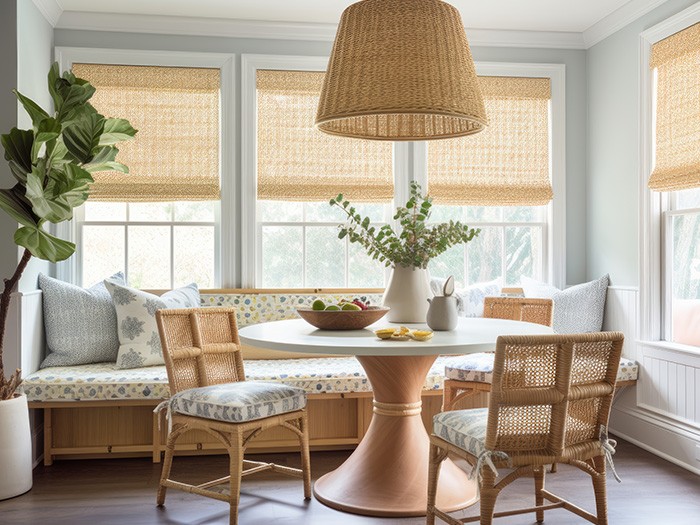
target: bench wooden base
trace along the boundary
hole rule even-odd
[[[155,400],[111,400],[106,401],[54,402],[30,402],[30,408],[43,409],[44,427],[44,465],[51,465],[55,459],[79,458],[152,456],[153,462],[160,462],[167,435],[167,424],[163,413],[159,430],[157,417],[152,411],[159,402]],[[309,415],[310,445],[312,450],[353,449],[365,434],[372,416],[372,392],[340,394],[309,394],[307,410]],[[264,431],[248,448],[249,452],[280,452],[298,450],[298,439],[288,430],[280,428]],[[207,435],[193,432],[179,439],[176,450],[181,455],[224,453],[223,449]],[[432,429],[432,416],[441,410],[442,389],[423,393],[423,421],[428,429]]]

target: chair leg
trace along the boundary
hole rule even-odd
[[[448,411],[452,409],[452,405],[454,402],[454,396],[455,390],[449,383],[447,380],[444,385],[443,392],[443,402],[441,407],[441,411],[444,412]]]
[[[596,505],[597,525],[608,525],[607,512],[607,500],[605,456],[597,456],[592,459],[597,474],[592,475],[592,479]]]
[[[488,466],[484,466],[481,473],[482,477],[480,485],[480,525],[492,525],[496,500],[498,496],[499,490],[495,488],[496,479],[495,475]]]
[[[544,498],[542,492],[544,488],[545,480],[545,466],[540,466],[535,468],[534,472],[535,494],[535,503],[538,507],[544,505]],[[544,520],[544,510],[536,510],[536,519],[538,523],[542,523]]]
[[[438,446],[431,442],[429,452],[429,465],[428,488],[427,502],[426,525],[435,525],[435,510],[437,487],[440,468],[447,455],[446,451],[441,450]]]
[[[300,437],[301,453],[302,470],[304,490],[304,499],[309,500],[311,497],[311,471],[310,464],[309,439],[308,418],[305,411],[299,421],[301,433]]]
[[[238,521],[238,514],[240,498],[241,480],[242,476],[244,452],[242,445],[242,435],[239,433],[231,435],[231,445],[228,451],[230,465],[229,469],[230,481],[229,485],[230,489],[229,502],[230,500],[230,525],[237,525]]]
[[[167,439],[165,452],[161,475],[160,482],[157,494],[157,505],[162,506],[165,500],[167,487],[164,485],[164,481],[168,479],[171,471],[174,453],[175,445],[179,432],[176,432],[174,428],[168,435]]]

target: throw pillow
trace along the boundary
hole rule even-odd
[[[455,290],[454,295],[457,300],[458,315],[465,317],[483,317],[484,309],[484,298],[488,296],[499,296],[502,285],[501,278],[498,278],[492,281],[476,283],[465,288]],[[434,295],[442,295],[443,291],[443,287],[446,279],[438,278],[433,278],[430,283],[432,291]]]
[[[39,286],[42,291],[44,324],[47,350],[48,354],[39,367],[70,366],[111,361],[115,362],[119,346],[116,314],[110,295],[102,282],[98,283],[87,289],[49,277],[39,273]],[[120,272],[109,278],[115,282],[124,284],[124,275]]]
[[[198,288],[194,283],[184,287],[167,292],[160,297],[156,295],[126,286],[106,279],[105,284],[112,298],[116,310],[118,338],[120,343],[117,358],[117,368],[125,369],[159,365],[164,363],[155,314],[157,310],[164,308],[185,308],[196,307],[200,305],[200,300]]]
[[[527,297],[551,298],[553,302],[553,328],[555,332],[560,334],[590,332],[599,332],[602,328],[609,276],[608,273],[599,279],[560,290],[550,285],[525,277],[521,278],[521,284]]]

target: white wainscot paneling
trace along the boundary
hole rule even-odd
[[[697,396],[700,392],[700,356],[689,353],[640,344],[641,360],[640,381],[638,395],[638,407],[690,425],[700,430],[700,401]]]

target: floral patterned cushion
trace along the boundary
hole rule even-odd
[[[493,372],[494,353],[486,353],[477,353],[454,357],[449,358],[445,360],[445,378],[470,382],[478,382],[491,383]],[[625,357],[621,358],[617,376],[617,381],[636,381],[638,376],[638,366],[636,362]]]
[[[469,453],[478,458],[486,451],[485,443],[488,409],[483,407],[478,409],[460,410],[439,413],[433,417],[433,431],[435,435]]]
[[[167,374],[164,365],[124,370],[117,368],[116,363],[100,363],[70,367],[52,367],[43,369],[27,376],[20,387],[30,401],[63,401],[145,399],[160,400],[169,398]],[[299,388],[310,394],[314,393],[371,392],[372,388],[364,371],[357,360],[351,357],[335,358],[316,358],[277,360],[255,360],[245,361],[246,378],[250,381],[264,381],[280,383]],[[445,358],[438,358],[428,374],[423,388],[427,390],[438,390],[442,388]]]
[[[179,392],[170,398],[168,405],[169,409],[176,413],[220,421],[237,423],[255,420],[299,410],[306,406],[306,394],[303,390],[282,384],[250,381],[244,381],[190,389]]]

